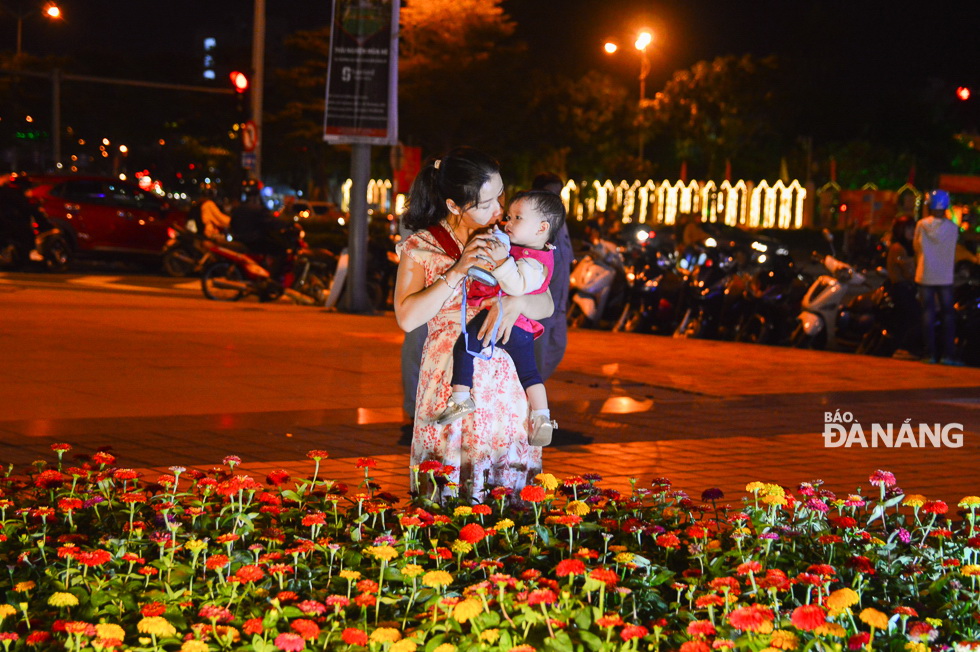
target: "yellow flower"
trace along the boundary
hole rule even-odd
[[[16,614],[17,610],[11,605],[7,604],[0,604],[0,621],[7,616]]]
[[[457,648],[455,645],[449,643],[445,643],[436,647],[432,652],[456,652]]]
[[[884,545],[885,543],[886,542],[877,537],[872,537],[869,541],[869,543],[876,545]]]
[[[448,572],[440,570],[428,571],[423,577],[422,580],[423,585],[435,588],[449,585],[452,581],[452,577]]]
[[[453,616],[459,623],[464,623],[482,613],[483,609],[482,602],[478,600],[470,598],[462,601],[456,604],[453,609]]]
[[[938,628],[942,626],[943,622],[941,619],[935,618],[926,618],[926,622],[933,626]]]
[[[929,652],[930,648],[925,644],[921,642],[909,642],[905,644],[904,649],[908,650],[911,652]]]
[[[922,495],[916,494],[908,494],[903,500],[902,504],[908,506],[917,508],[922,506],[926,501],[926,497]]]
[[[208,652],[210,648],[208,644],[200,640],[188,640],[183,643],[180,649],[180,652]]]
[[[629,547],[621,545],[608,545],[608,550],[615,553],[627,551]]]
[[[515,523],[510,519],[504,518],[497,522],[492,528],[501,531],[514,527]]]
[[[794,650],[799,647],[799,641],[796,635],[790,631],[782,630],[774,630],[771,635],[770,646],[782,650]]]
[[[560,484],[556,477],[549,473],[542,473],[535,476],[535,480],[548,491],[554,491]]]
[[[634,558],[634,554],[629,552],[620,552],[614,558],[617,563],[628,564],[632,562]]]
[[[24,592],[32,590],[36,587],[36,582],[28,580],[19,582],[14,586],[14,590],[18,592]]]
[[[971,577],[976,576],[980,576],[980,565],[966,565],[961,568],[960,571],[963,575]]]
[[[378,643],[392,643],[396,642],[402,638],[401,634],[397,629],[388,627],[380,627],[373,631],[370,636],[370,641]]]
[[[499,629],[488,629],[481,632],[479,636],[481,640],[491,644],[495,643],[499,639],[500,633]]]
[[[966,508],[973,508],[980,507],[980,496],[971,495],[963,498],[958,504],[959,507]]]
[[[763,483],[756,481],[747,484],[745,488],[745,492],[756,493],[764,487]]]
[[[451,549],[455,552],[461,554],[465,554],[470,552],[473,548],[473,544],[470,543],[463,540],[458,539],[452,544]]]
[[[79,604],[77,597],[70,593],[64,592],[55,592],[49,597],[48,602],[49,605],[57,607],[68,607],[75,606]]]
[[[454,512],[454,516],[467,516],[472,515],[472,506],[460,506],[455,508]]]
[[[193,552],[195,551],[199,551],[207,547],[207,542],[197,539],[192,539],[184,544],[185,548]]]
[[[785,492],[783,488],[779,485],[770,483],[766,483],[763,488],[763,493],[768,495],[781,496],[785,496]]]
[[[97,637],[103,639],[115,639],[121,641],[125,639],[125,630],[120,625],[111,623],[100,623],[95,626]]]
[[[361,575],[360,571],[347,570],[343,570],[339,572],[339,576],[346,579],[350,582],[360,579]]]
[[[847,632],[842,626],[836,623],[826,622],[813,630],[814,634],[822,636],[829,636],[841,638],[846,636]]]
[[[409,578],[413,578],[421,575],[424,571],[423,567],[419,565],[415,564],[406,564],[401,570],[402,575]]]
[[[828,595],[826,603],[829,610],[833,613],[838,613],[843,611],[853,605],[858,603],[860,599],[859,595],[854,590],[845,587],[832,592]]]
[[[380,560],[388,562],[399,555],[395,548],[389,545],[383,545],[381,546],[376,546],[368,548],[366,552],[371,555]]]
[[[876,629],[887,630],[888,626],[888,616],[882,612],[870,607],[861,611],[858,618],[863,622]]]
[[[417,645],[412,639],[402,639],[393,644],[389,649],[389,652],[415,652]]]
[[[787,500],[784,495],[774,494],[764,494],[761,499],[763,503],[771,505],[786,505],[788,501]]]
[[[570,502],[566,505],[565,511],[570,514],[581,516],[584,516],[590,513],[590,509],[588,505],[582,501],[575,500]]]
[[[140,633],[147,634],[158,637],[167,637],[176,635],[176,628],[164,618],[159,616],[153,616],[151,617],[145,617],[137,623],[137,628]]]

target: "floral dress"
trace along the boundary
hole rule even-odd
[[[490,489],[499,485],[519,492],[541,469],[542,449],[528,444],[528,402],[510,356],[497,347],[491,360],[474,359],[474,376],[471,391],[476,407],[474,412],[447,426],[438,426],[434,420],[445,409],[450,395],[454,345],[461,332],[460,313],[463,290],[459,287],[435,316],[427,322],[428,336],[424,345],[417,394],[415,422],[411,452],[412,467],[426,461],[435,460],[454,468],[449,479],[459,485],[460,493],[478,501],[485,500]],[[408,255],[424,271],[426,288],[455,263],[427,230],[421,230],[399,245],[400,255]],[[468,321],[478,310],[470,306],[467,316]]]

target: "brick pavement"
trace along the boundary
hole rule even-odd
[[[245,470],[258,476],[280,467],[294,474],[310,474],[314,465],[304,454],[315,447],[332,452],[320,475],[355,484],[363,477],[353,464],[358,456],[372,456],[380,462],[373,476],[387,489],[402,494],[407,488],[408,447],[397,445],[402,418],[398,372],[399,333],[391,316],[353,316],[282,304],[215,304],[195,299],[84,294],[32,289],[5,293],[0,338],[6,372],[0,382],[0,460],[21,465],[50,455],[50,443],[66,440],[85,452],[110,444],[122,464],[143,469],[151,476],[174,464],[207,468],[231,453],[243,457]],[[709,487],[719,487],[735,499],[751,479],[791,484],[821,478],[836,492],[853,491],[878,467],[893,471],[905,489],[952,502],[980,488],[980,370],[731,343],[676,340],[657,336],[581,331],[570,334],[569,353],[548,388],[559,425],[555,445],[545,450],[545,469],[560,476],[596,471],[605,477],[604,485],[626,489],[634,476],[641,485],[663,475],[694,496]],[[962,423],[965,434],[962,448],[825,448],[822,435],[824,411],[849,411],[870,430],[870,423]]]

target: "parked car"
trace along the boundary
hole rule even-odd
[[[138,259],[155,263],[159,261],[169,240],[168,229],[173,224],[183,225],[187,219],[187,212],[175,209],[167,200],[142,189],[138,185],[108,177],[39,175],[31,178],[34,185],[30,192],[54,224],[63,231],[77,255],[91,258]]]
[[[347,216],[337,205],[331,202],[298,200],[294,202],[290,208],[284,210],[282,216],[287,219],[292,219],[297,222],[313,221],[343,224]]]

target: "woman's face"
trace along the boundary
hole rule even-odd
[[[495,172],[481,188],[477,202],[464,210],[461,216],[475,228],[481,228],[496,223],[503,214],[503,207],[502,202],[504,187],[500,174]]]

